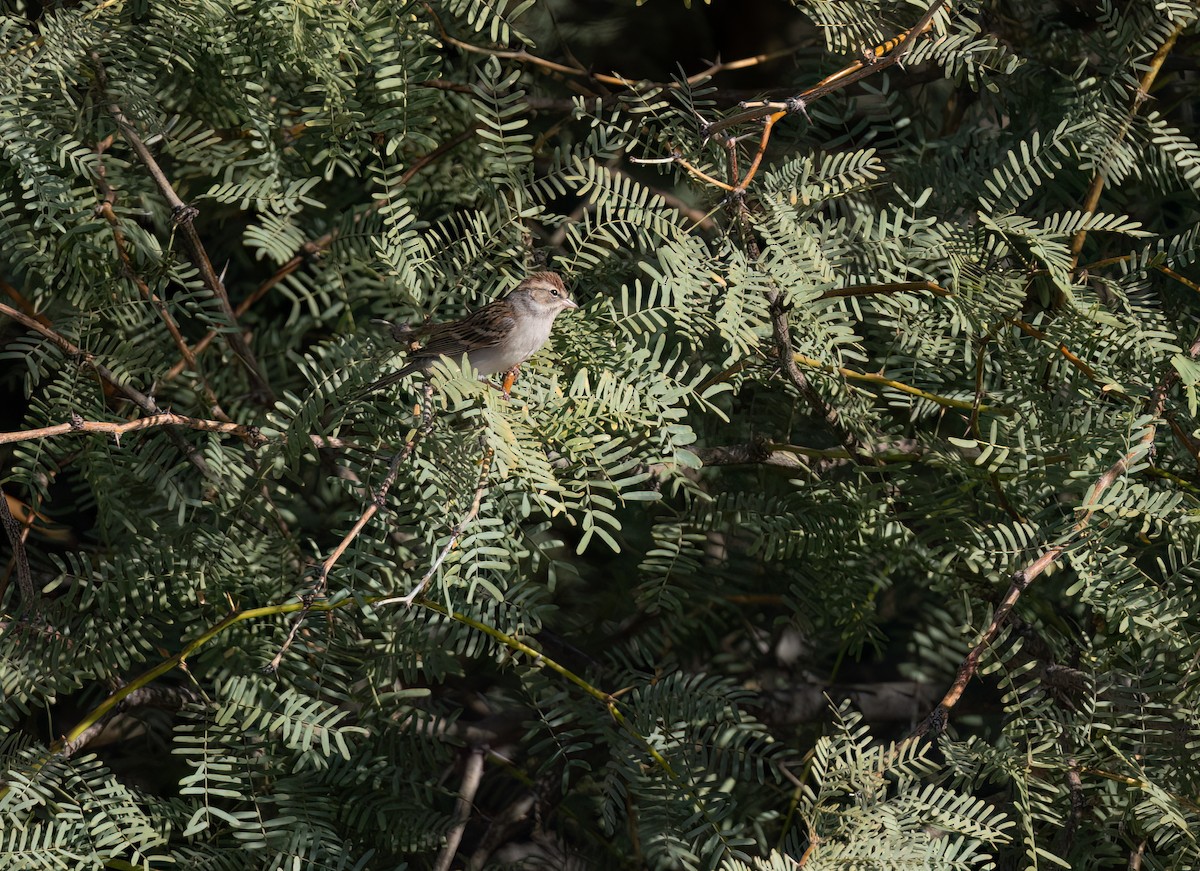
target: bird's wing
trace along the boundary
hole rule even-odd
[[[460,321],[434,325],[426,333],[427,337],[421,348],[411,353],[410,358],[433,359],[443,356],[458,360],[468,352],[495,347],[511,332],[515,324],[511,311],[511,307],[500,300],[483,307]]]
[[[457,361],[467,352],[493,348],[501,343],[506,336],[510,335],[515,325],[511,304],[504,300],[497,300],[458,321],[436,324],[421,325],[415,328],[404,325],[389,325],[394,339],[405,342],[413,342],[419,337],[425,342],[418,348],[409,348],[406,363],[402,368],[373,382],[357,394],[358,398],[398,382],[409,374],[427,367],[430,361],[445,356]]]

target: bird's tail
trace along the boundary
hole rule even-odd
[[[420,362],[416,361],[408,363],[400,369],[385,376],[373,382],[351,396],[351,401],[357,401],[372,393],[397,383],[405,377],[421,368]]]
[[[391,340],[411,350],[416,347],[415,338],[426,332],[425,325],[412,326],[408,323],[397,323],[382,319],[372,319],[371,323],[386,330]],[[357,401],[368,395],[397,383],[408,375],[422,368],[421,361],[410,361],[398,370],[375,381],[350,396],[350,401]]]

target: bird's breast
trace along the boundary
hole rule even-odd
[[[522,319],[505,338],[494,346],[470,352],[469,357],[472,366],[484,375],[494,374],[507,371],[526,360],[540,349],[548,339],[553,319]]]

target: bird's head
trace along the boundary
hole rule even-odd
[[[546,271],[531,274],[522,281],[506,297],[513,305],[538,316],[552,318],[562,311],[578,308],[559,275],[553,272]]]

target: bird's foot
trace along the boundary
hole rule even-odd
[[[501,392],[503,397],[507,402],[510,398],[511,390],[517,379],[520,368],[519,364],[506,372],[502,381]]]

